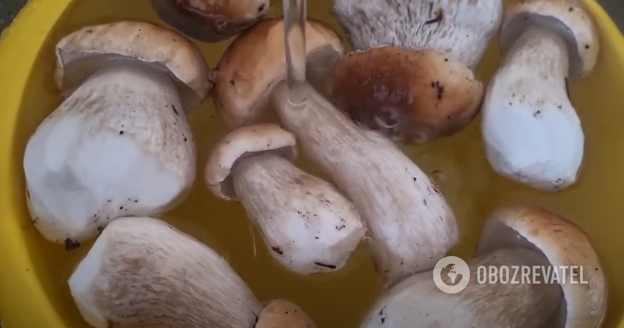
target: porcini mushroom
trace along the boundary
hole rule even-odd
[[[500,25],[503,12],[502,0],[485,0],[459,1],[447,0],[425,1],[397,0],[333,0],[333,13],[355,50],[366,50],[382,46],[391,46],[414,49],[432,49],[445,54],[452,59],[461,63],[473,70],[479,62],[491,39],[496,33]]]
[[[86,256],[78,265],[68,281],[72,296],[84,319],[93,327],[103,328],[144,324],[175,328],[234,327],[253,327],[262,308],[251,290],[222,257],[210,248],[161,220],[144,217],[119,218],[106,227]]]
[[[596,253],[588,237],[574,224],[561,216],[541,208],[523,207],[508,207],[496,211],[483,227],[475,259],[467,262],[469,276],[460,279],[469,279],[465,289],[448,294],[435,287],[431,272],[417,274],[396,285],[374,305],[361,327],[365,328],[386,327],[403,328],[426,327],[539,328],[543,327],[562,328],[596,328],[601,326],[606,313],[607,293],[605,278]],[[506,270],[493,271],[497,279],[496,283],[482,276],[484,271],[489,272],[491,267],[506,268]]]
[[[150,0],[153,8],[157,15],[166,23],[192,38],[209,43],[222,41],[240,33],[254,24],[267,15],[270,8],[270,0],[265,0]]]
[[[596,29],[588,13],[575,1],[538,0],[534,1],[511,1],[506,10],[499,41],[505,58],[489,85],[483,105],[482,128],[484,146],[489,162],[497,173],[528,186],[545,191],[556,191],[564,189],[576,182],[583,159],[584,145],[584,135],[580,121],[570,101],[568,87],[568,78],[581,78],[587,75],[595,65],[599,49],[599,42]]]
[[[502,0],[453,1],[365,0],[334,0],[334,14],[356,50],[337,63],[333,82],[333,98],[337,107],[345,112],[358,123],[400,141],[419,144],[435,140],[455,134],[471,123],[478,114],[483,97],[483,86],[475,77],[472,71],[479,62],[491,39],[500,25],[502,14]]]
[[[314,328],[315,326],[313,322],[301,308],[291,302],[284,300],[276,299],[268,303],[263,309],[258,318],[258,321],[255,328]]]
[[[454,215],[441,192],[426,174],[403,153],[392,141],[376,132],[356,125],[306,83],[295,83],[292,90],[282,81],[273,91],[274,104],[284,125],[296,135],[300,146],[309,158],[320,167],[347,196],[352,201],[366,223],[372,238],[370,245],[376,268],[387,287],[417,272],[431,269],[458,242],[458,230]],[[293,94],[302,95],[305,100],[301,103],[290,101]],[[261,48],[255,53],[262,53]]]
[[[342,58],[336,65],[332,82],[333,88],[332,93],[334,105],[346,112],[356,123],[381,132],[395,140],[408,142],[423,143],[451,135],[462,129],[472,121],[478,113],[481,104],[483,93],[483,84],[475,79],[473,72],[460,63],[437,51],[425,49],[421,50],[384,46],[365,51],[355,52]]]
[[[259,124],[240,128],[230,133],[216,145],[208,160],[205,170],[206,183],[214,195],[226,200],[235,199],[240,200],[250,218],[260,229],[271,254],[277,261],[292,271],[303,274],[331,271],[341,269],[366,233],[366,229],[353,205],[327,182],[300,170],[292,162],[296,156],[295,137],[290,133],[273,124]]]
[[[284,24],[282,19],[266,19],[236,38],[223,55],[216,69],[218,73],[212,95],[216,109],[227,126],[233,129],[258,122],[264,113],[270,93],[275,85],[286,78],[286,62],[284,40]],[[308,19],[306,23],[306,59],[308,63],[314,63],[313,68],[317,75],[323,76],[325,72],[331,72],[335,63],[340,57],[344,50],[340,37],[324,23],[313,19]]]
[[[184,113],[199,103],[205,96],[210,86],[207,76],[207,67],[196,47],[188,40],[174,31],[144,22],[124,21],[101,25],[85,27],[63,38],[56,46],[57,61],[56,82],[65,93],[66,99],[37,129],[28,142],[23,161],[27,187],[27,199],[33,223],[47,240],[65,244],[69,250],[78,247],[81,241],[94,237],[109,221],[122,216],[156,215],[174,206],[188,193],[196,175],[195,145]]]

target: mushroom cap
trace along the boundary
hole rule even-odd
[[[527,27],[536,25],[556,32],[566,41],[570,63],[569,74],[571,78],[581,78],[587,75],[595,66],[599,50],[599,38],[597,30],[590,16],[576,0],[512,0],[506,7],[499,37],[500,45],[504,52],[508,50],[519,37]]]
[[[276,299],[269,302],[264,308],[258,317],[258,321],[254,328],[314,328],[315,326],[311,319],[303,310],[293,303],[285,300]]]
[[[213,93],[213,99],[216,109],[228,127],[235,128],[257,122],[263,111],[269,99],[270,92],[279,81],[286,79],[286,66],[283,19],[267,19],[262,21],[236,38],[223,55],[217,67],[218,75]],[[333,63],[342,55],[344,50],[342,42],[338,34],[324,23],[313,19],[308,19],[306,26],[306,45],[307,63],[314,62],[314,69],[319,69],[319,65],[333,70]]]
[[[70,94],[94,73],[113,61],[126,60],[145,64],[169,75],[176,83],[185,110],[189,110],[198,104],[205,97],[212,86],[208,76],[208,67],[197,47],[187,38],[171,29],[145,22],[131,21],[122,21],[107,24],[85,27],[64,37],[56,44],[57,65],[55,75],[57,85],[64,90],[66,94]]]
[[[238,160],[242,158],[269,151],[290,160],[294,160],[297,154],[296,141],[294,135],[274,124],[259,124],[255,125],[242,127],[231,132],[218,142],[211,153],[205,168],[205,181],[212,194],[225,200],[231,200],[236,199],[236,194],[230,174],[232,169]]]
[[[544,255],[554,267],[575,266],[581,270],[577,276],[577,280],[581,278],[589,284],[570,283],[570,281],[561,284],[565,300],[559,310],[558,327],[572,328],[591,327],[599,327],[604,321],[606,310],[608,291],[603,271],[598,257],[588,237],[578,226],[563,217],[542,208],[526,207],[508,207],[497,210],[486,222],[481,233],[476,256],[480,256],[501,248],[518,247],[532,249]]]
[[[332,97],[336,106],[347,113],[353,120],[363,125],[397,139],[419,143],[423,143],[454,134],[472,122],[478,113],[484,94],[483,84],[475,79],[473,72],[462,64],[437,51],[428,49],[418,50],[388,46],[384,46],[349,54],[338,61],[334,72]]]
[[[159,0],[151,0],[151,5],[158,16],[166,23],[192,38],[209,43],[222,41],[240,33],[253,25],[266,16],[270,8],[270,0]]]

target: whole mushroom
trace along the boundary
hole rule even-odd
[[[285,127],[294,134],[308,157],[326,173],[355,206],[366,224],[371,236],[370,246],[375,260],[376,269],[380,274],[385,285],[390,285],[416,272],[430,269],[458,242],[458,230],[454,215],[441,192],[419,168],[388,139],[375,132],[356,125],[322,97],[317,91],[307,84],[297,84],[292,92],[300,92],[308,98],[304,105],[290,102],[291,92],[283,81],[286,77],[283,42],[283,30],[281,26],[273,33],[262,23],[255,26],[235,40],[221,60],[229,69],[219,71],[219,79],[227,81],[232,88],[220,87],[218,81],[213,97],[217,103],[217,108],[227,109],[232,121],[245,122],[246,115],[232,115],[233,109],[242,113],[260,113],[264,105],[274,96],[277,111]],[[327,26],[310,22],[307,26],[306,48],[313,49],[313,45],[323,45],[316,54],[324,58],[334,58],[342,52],[339,36]],[[277,31],[282,34],[276,38]]]
[[[455,134],[473,121],[478,114],[483,96],[483,86],[474,76],[472,71],[479,62],[500,24],[503,12],[501,0],[454,1],[450,0],[422,1],[398,0],[334,0],[334,14],[356,51],[341,60],[336,67],[333,92],[338,108],[346,112],[359,123],[369,128],[381,131],[386,135],[410,143],[424,143]]]
[[[143,217],[119,218],[106,227],[84,259],[78,265],[68,281],[71,293],[83,317],[91,326],[100,328],[133,326],[139,324],[178,328],[196,328],[213,327],[217,328],[248,327],[268,328],[278,324],[292,322],[292,326],[284,325],[280,327],[299,328],[295,320],[309,320],[305,313],[289,302],[277,300],[271,302],[263,309],[251,290],[222,257],[207,246],[158,219]],[[277,313],[277,309],[297,308],[298,312],[289,316]]]
[[[435,273],[427,272],[415,275],[394,286],[375,304],[362,324],[361,328],[392,327],[396,328],[433,327],[534,328],[548,327],[557,328],[598,328],[604,323],[607,301],[607,288],[604,275],[597,255],[588,237],[574,224],[561,216],[541,208],[523,207],[508,207],[497,210],[484,225],[477,249],[476,258],[468,261],[469,279],[464,290],[454,293],[444,293],[434,285]],[[497,283],[491,283],[483,277],[479,278],[480,267],[489,272],[491,267],[502,269],[496,272]]]
[[[594,68],[599,50],[599,40],[596,29],[588,13],[574,0],[557,1],[553,0],[521,1],[514,0],[507,6],[499,40],[505,58],[489,85],[483,105],[482,128],[484,146],[489,162],[497,173],[530,187],[545,191],[563,190],[576,182],[582,164],[584,149],[584,135],[580,121],[570,101],[567,79],[584,77]]]
[[[327,182],[300,170],[292,162],[296,156],[295,137],[290,133],[273,124],[259,124],[240,128],[230,133],[218,143],[211,154],[205,169],[206,183],[213,194],[225,200],[236,199],[241,201],[249,217],[260,229],[271,254],[277,261],[292,271],[303,274],[331,271],[341,269],[367,232],[355,207]]]
[[[267,15],[270,8],[270,0],[150,0],[152,7],[160,19],[181,32],[197,40],[210,43],[222,41],[240,33],[255,24]]]
[[[186,38],[168,29],[142,22],[123,21],[102,25],[85,27],[63,38],[56,46],[57,61],[56,82],[66,95],[65,101],[41,123],[28,142],[23,161],[27,187],[27,203],[34,224],[47,240],[66,244],[67,249],[75,249],[82,241],[94,237],[109,221],[122,216],[138,216],[158,214],[176,205],[186,196],[196,177],[196,154],[190,129],[184,113],[198,104],[205,96],[210,86],[207,66],[197,48]]]

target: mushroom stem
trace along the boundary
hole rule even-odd
[[[372,236],[371,247],[376,269],[387,287],[415,273],[432,269],[438,260],[442,258],[458,240],[458,232],[454,215],[441,192],[421,170],[387,138],[377,133],[357,126],[307,84],[297,82],[290,91],[285,83],[280,83],[273,92],[274,101],[281,120],[288,129],[296,135],[304,152],[329,175],[338,187],[347,195],[363,218]],[[300,104],[291,103],[291,92],[303,94],[306,100]]]
[[[489,162],[498,173],[506,177],[537,189],[548,191],[561,190],[575,183],[582,162],[584,137],[580,121],[570,102],[567,85],[569,68],[569,55],[565,40],[560,35],[547,28],[534,26],[526,29],[515,42],[509,47],[502,65],[490,83],[483,107],[483,131],[486,151]]]
[[[48,240],[66,244],[69,249],[79,246],[81,241],[94,237],[111,220],[124,216],[145,216],[160,213],[176,205],[186,194],[195,178],[195,152],[190,131],[176,86],[168,75],[147,65],[118,61],[104,67],[86,80],[41,124],[29,141],[24,158],[24,167],[27,178],[29,209],[35,225]]]
[[[241,158],[235,165],[232,172],[234,189],[249,216],[259,227],[272,256],[279,262],[293,271],[303,274],[332,271],[342,268],[365,234],[366,228],[361,222],[355,208],[328,183],[299,169],[288,160],[276,154],[265,153],[258,155]]]
[[[109,224],[73,273],[68,282],[73,297],[84,319],[93,327],[104,328],[142,324],[176,328],[198,328],[211,327],[220,328],[239,327],[243,328],[253,327],[262,308],[250,289],[222,257],[210,248],[162,221],[150,218],[121,218]]]
[[[418,327],[466,327],[497,328],[506,327],[533,328],[550,327],[545,325],[555,314],[563,298],[563,293],[558,283],[542,280],[537,284],[526,281],[532,277],[523,277],[519,274],[514,278],[513,267],[530,266],[550,267],[549,262],[544,256],[531,250],[519,248],[509,248],[498,250],[467,262],[470,272],[470,280],[465,289],[456,294],[448,294],[441,291],[435,286],[431,272],[423,273],[411,277],[393,287],[370,311],[361,328],[389,327],[398,328],[413,328],[416,322]],[[509,267],[509,275],[498,274],[498,284],[483,283],[483,272],[479,273],[479,267]],[[508,283],[499,283],[501,278]],[[512,283],[513,279],[521,283]],[[443,270],[442,279],[446,278]]]

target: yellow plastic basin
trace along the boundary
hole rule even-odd
[[[53,82],[54,44],[64,35],[82,26],[122,19],[157,21],[146,0],[31,0],[3,35],[0,45],[0,315],[4,328],[69,328],[86,327],[70,296],[66,282],[73,268],[91,245],[86,243],[78,251],[66,252],[63,246],[45,241],[31,224],[26,208],[22,160],[26,142],[36,126],[63,101]],[[485,160],[482,149],[478,121],[457,135],[432,144],[404,149],[414,161],[436,179],[456,212],[463,238],[452,253],[466,258],[470,257],[481,223],[490,211],[502,205],[513,204],[543,205],[568,217],[580,225],[590,236],[601,258],[610,285],[609,310],[606,328],[624,327],[624,139],[624,39],[606,13],[593,1],[585,0],[586,7],[595,19],[600,32],[601,51],[596,68],[587,79],[571,83],[572,101],[579,113],[586,135],[585,160],[579,183],[561,193],[548,194],[526,188],[496,175]],[[189,199],[163,218],[220,251],[261,300],[279,296],[296,302],[314,319],[318,327],[333,328],[356,327],[381,290],[366,249],[360,247],[346,269],[338,273],[319,276],[303,277],[288,273],[273,262],[256,230],[251,227],[240,204],[221,201],[212,196],[199,178]],[[189,116],[199,153],[199,168],[203,167],[210,149],[225,132],[213,110],[211,101],[207,100]],[[476,73],[486,82],[499,63],[498,49],[494,42]],[[331,0],[317,0],[309,2],[309,15],[330,21]],[[222,43],[200,46],[210,66],[214,67],[228,43]],[[281,11],[276,3],[274,12]]]

